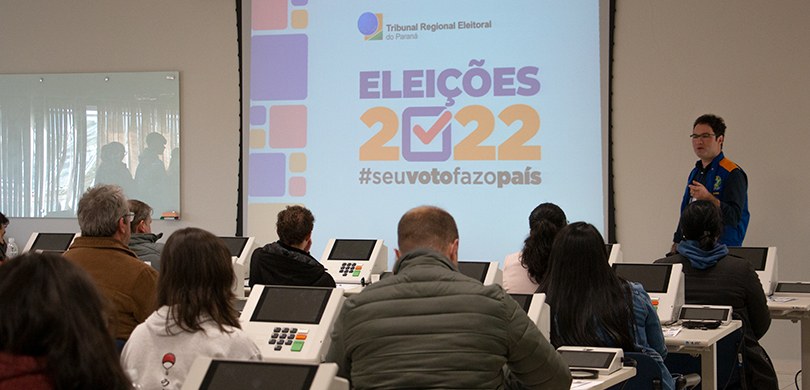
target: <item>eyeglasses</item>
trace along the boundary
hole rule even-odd
[[[712,133],[703,133],[701,134],[692,134],[691,133],[690,138],[694,140],[699,139],[701,139],[706,140],[712,137],[715,137],[716,135]]]
[[[126,223],[130,223],[133,221],[135,214],[132,212],[128,212],[121,217],[124,218],[125,218]]]

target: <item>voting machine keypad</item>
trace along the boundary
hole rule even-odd
[[[359,277],[363,266],[357,264],[353,262],[345,262],[341,264],[339,273],[343,276],[346,276],[350,274],[354,277]]]
[[[303,348],[309,332],[307,329],[289,328],[275,327],[271,336],[268,342],[271,345],[275,345],[274,351],[282,351],[286,347],[293,352],[300,352]]]

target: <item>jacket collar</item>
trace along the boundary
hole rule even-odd
[[[396,263],[393,271],[395,275],[402,270],[409,267],[421,265],[437,265],[452,270],[457,270],[450,259],[443,255],[433,250],[427,249],[416,249],[402,256]]]
[[[702,160],[697,160],[695,164],[695,167],[700,171],[708,170],[720,164],[718,163],[724,159],[724,153],[721,151],[711,162],[706,168],[703,167]]]

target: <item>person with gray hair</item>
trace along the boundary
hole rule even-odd
[[[82,235],[76,238],[64,256],[82,268],[88,273],[110,305],[111,318],[109,324],[112,333],[121,347],[136,326],[147,318],[155,308],[157,279],[157,272],[141,261],[127,246],[131,234],[130,225],[133,215],[129,210],[127,200],[120,186],[113,185],[101,185],[89,189],[84,193],[78,204],[78,221]]]
[[[151,228],[153,209],[147,204],[139,200],[131,199],[128,201],[129,211],[133,213],[133,217],[130,224],[131,236],[129,242],[129,248],[143,261],[148,264],[156,270],[160,272],[160,256],[165,244],[156,242],[161,239],[163,235],[162,233],[154,234]]]
[[[527,389],[570,389],[571,377],[567,365],[518,304],[498,285],[485,286],[457,271],[459,240],[458,230],[452,215],[438,207],[422,206],[408,211],[399,221],[397,259],[392,275],[368,286],[360,293],[346,300],[333,329],[331,346],[325,360],[339,364],[339,376],[350,379],[354,389],[381,388],[408,388],[501,389],[506,385],[517,386]]]

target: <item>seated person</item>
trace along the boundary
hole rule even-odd
[[[146,321],[134,330],[121,355],[121,361],[127,372],[134,372],[133,381],[146,389],[181,388],[193,361],[199,356],[247,360],[261,360],[259,349],[241,328],[237,312],[230,304],[236,298],[231,290],[235,277],[232,268],[230,252],[223,241],[209,232],[195,228],[186,228],[175,232],[168,239],[162,255],[162,269],[158,282],[158,310],[151,314]]]
[[[728,254],[727,246],[718,242],[723,230],[723,221],[720,209],[709,201],[698,200],[689,204],[681,214],[680,225],[684,238],[677,246],[677,253],[655,262],[658,263],[682,263],[685,280],[685,304],[724,305],[732,306],[734,318],[742,320],[743,325],[745,378],[750,389],[778,389],[777,377],[771,361],[766,352],[758,341],[769,329],[771,319],[764,292],[755,270],[747,260]]]
[[[593,225],[583,222],[577,222],[566,226],[557,234],[551,250],[549,270],[538,291],[547,293],[546,301],[551,307],[551,341],[554,346],[583,346],[620,348],[629,352],[641,352],[650,356],[659,363],[663,389],[674,390],[675,383],[663,361],[667,351],[658,315],[648,295],[640,284],[626,281],[616,275],[608,263],[608,257],[603,237]]]
[[[111,306],[111,313],[110,327],[120,346],[128,338],[135,326],[144,321],[155,308],[155,298],[157,283],[157,272],[140,260],[127,246],[131,234],[130,225],[133,215],[128,209],[127,199],[120,187],[113,185],[100,185],[87,190],[79,201],[78,208],[78,221],[82,236],[76,237],[64,256],[82,268],[88,273]]]
[[[90,278],[82,269],[56,254],[29,252],[13,259],[0,266],[0,353],[0,389],[24,389],[28,390],[53,389],[131,389],[131,384],[121,367],[113,339],[107,326],[103,299]]]
[[[312,245],[311,235],[314,223],[314,217],[310,210],[304,207],[295,205],[287,207],[278,213],[276,226],[279,240],[256,249],[251,256],[249,283],[251,287],[256,284],[336,287],[335,281],[322,265],[309,252]]]
[[[6,230],[10,222],[4,214],[0,213],[0,265],[7,259],[7,243],[5,240],[5,236]]]
[[[395,252],[398,259],[392,275],[366,287],[363,291],[346,300],[333,329],[331,346],[325,360],[339,364],[338,376],[350,379],[354,389],[382,388],[435,389],[503,389],[506,376],[502,370],[505,364],[527,389],[570,389],[571,379],[567,365],[543,336],[521,307],[498,285],[485,286],[457,271],[458,253],[458,231],[453,217],[444,210],[429,205],[409,210],[401,219],[398,226],[398,248]]]
[[[145,203],[138,200],[130,199],[128,202],[130,212],[134,214],[130,227],[132,233],[129,242],[129,248],[143,261],[147,263],[156,270],[160,272],[160,257],[164,244],[156,242],[164,235],[162,233],[158,234],[153,234],[151,228],[153,209]]]
[[[523,250],[506,256],[504,263],[503,280],[503,287],[507,292],[515,294],[531,294],[535,292],[547,269],[548,258],[552,243],[558,231],[567,224],[566,214],[557,205],[550,203],[543,203],[536,207],[529,216],[530,234],[525,240]]]

